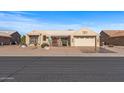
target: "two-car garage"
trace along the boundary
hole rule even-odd
[[[96,44],[96,37],[94,36],[74,36],[73,40],[74,38],[74,46],[95,46]]]

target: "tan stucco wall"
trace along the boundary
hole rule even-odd
[[[100,47],[100,38],[98,34],[96,39],[98,40],[96,40],[97,46],[98,47]]]
[[[38,37],[38,45],[41,45],[42,43],[42,37],[41,33]]]
[[[30,36],[26,35],[26,44],[29,45],[29,37]]]

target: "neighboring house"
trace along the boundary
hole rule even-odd
[[[111,45],[124,46],[124,30],[102,30],[100,33],[100,45]]]
[[[93,31],[89,29],[81,29],[79,30],[73,30],[61,31],[55,30],[53,31],[35,30],[31,32],[27,33],[26,38],[26,44],[30,46],[36,44],[40,46],[41,45],[44,43],[47,43],[52,46],[90,46],[94,47],[95,46],[99,46],[99,38],[98,34]]]
[[[15,44],[19,44],[20,42],[20,34],[16,31],[0,31],[0,45],[6,45]]]

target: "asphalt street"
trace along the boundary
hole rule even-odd
[[[0,57],[0,82],[124,82],[124,57]]]

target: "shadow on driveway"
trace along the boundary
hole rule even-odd
[[[84,47],[80,48],[80,51],[83,53],[116,53],[116,52],[103,48],[99,47],[99,49],[97,46],[96,50],[94,47]]]

